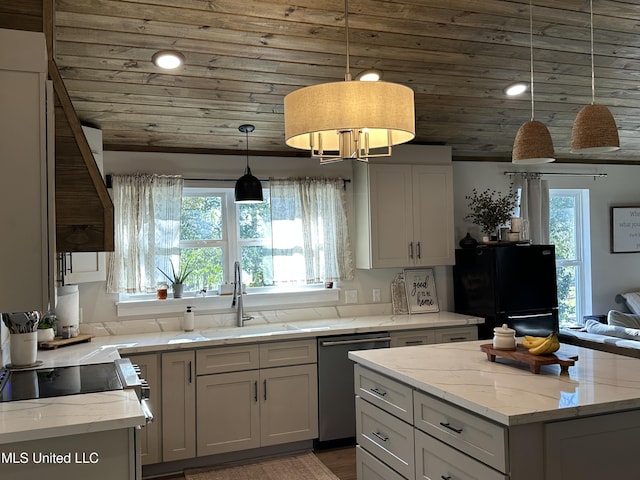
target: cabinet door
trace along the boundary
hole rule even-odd
[[[2,264],[3,274],[0,278],[0,303],[3,312],[40,310],[47,311],[52,292],[50,272],[55,272],[53,249],[55,239],[49,220],[53,220],[53,149],[48,150],[49,143],[53,137],[53,120],[47,117],[46,79],[47,75],[46,50],[44,36],[40,33],[0,29],[0,58],[0,149],[2,153],[2,172],[0,176],[0,218],[2,222],[2,234],[0,238],[0,247],[3,253]],[[13,49],[10,45],[20,49],[19,54]]]
[[[199,376],[197,378],[197,416],[198,420],[197,439],[197,455],[202,456],[260,447],[259,373],[257,370]]]
[[[394,347],[411,346],[432,344],[435,343],[435,332],[432,330],[415,330],[411,331],[391,332],[390,337],[391,335],[390,347]]]
[[[261,387],[261,406],[260,413],[261,435],[261,446],[266,446],[317,438],[318,434],[318,409],[317,364],[302,365],[265,369],[260,371]]]
[[[371,232],[370,246],[371,250],[371,264],[368,268],[381,268],[409,266],[413,264],[411,253],[413,238],[413,215],[411,189],[411,167],[404,165],[369,165],[370,212]]]
[[[195,355],[194,351],[181,351],[162,354],[162,436],[163,462],[191,458],[196,455],[195,442]]]
[[[455,254],[454,231],[452,166],[412,166],[413,230],[414,256],[415,266],[455,265]]]
[[[455,327],[439,329],[435,329],[435,343],[448,343],[478,340],[478,333],[477,326],[466,326],[464,327]]]
[[[161,396],[161,358],[159,354],[146,354],[129,356],[131,362],[140,367],[142,378],[146,380],[150,388],[150,394],[148,402],[150,406],[151,411],[154,416],[153,422],[147,424],[140,430],[139,435],[141,439],[141,456],[143,465],[158,463],[162,461],[160,436],[162,421],[161,409],[162,405]]]

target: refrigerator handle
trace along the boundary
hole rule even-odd
[[[513,319],[530,318],[545,317],[549,316],[553,314],[552,312],[547,312],[549,313],[532,314],[526,315],[507,315],[508,320],[509,319]]]

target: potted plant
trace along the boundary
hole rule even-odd
[[[57,318],[54,312],[49,312],[41,318],[38,324],[37,335],[37,339],[38,343],[44,342],[48,342],[54,340],[56,333]]]
[[[161,269],[157,267],[160,272],[171,282],[172,286],[173,294],[174,298],[181,298],[183,293],[184,283],[185,281],[193,271],[193,269],[188,269],[190,261],[187,262],[186,265],[182,266],[177,270],[175,268],[172,261],[170,261],[171,267],[171,275],[169,275]]]
[[[503,194],[492,189],[488,189],[480,193],[474,188],[471,194],[465,197],[469,202],[470,213],[466,215],[465,220],[469,220],[480,227],[484,235],[490,237],[497,237],[497,230],[501,225],[505,225],[512,215],[513,211],[517,205],[517,194],[510,186],[508,194]]]

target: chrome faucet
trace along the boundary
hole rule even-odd
[[[240,262],[236,261],[234,264],[234,289],[232,303],[232,308],[237,306],[236,315],[237,327],[243,327],[245,322],[253,319],[255,317],[249,316],[244,314],[243,303],[242,285],[241,270]]]

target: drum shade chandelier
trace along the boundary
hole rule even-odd
[[[352,81],[349,67],[349,39],[348,0],[345,1],[346,63],[345,81],[321,84],[302,88],[286,95],[284,102],[285,137],[287,146],[311,151],[311,155],[322,163],[328,163],[351,159],[365,161],[372,157],[391,156],[391,146],[411,141],[415,136],[414,91],[406,86],[388,82]]]
[[[613,116],[606,106],[595,104],[594,46],[593,23],[593,1],[590,0],[590,36],[591,48],[590,52],[591,56],[591,85],[592,103],[582,108],[577,116],[572,131],[571,144],[570,153],[603,153],[616,151],[620,149],[619,137],[617,127]]]
[[[512,154],[512,162],[515,164],[535,164],[546,163],[555,161],[555,157],[553,144],[550,133],[544,124],[534,119],[535,114],[534,99],[533,34],[532,5],[531,0],[530,1],[529,21],[530,27],[530,71],[531,77],[530,81],[531,103],[531,120],[524,123],[518,130],[514,143]]]
[[[237,128],[240,132],[245,133],[246,141],[246,163],[245,174],[236,181],[235,188],[235,203],[259,203],[263,202],[263,192],[261,183],[259,179],[252,175],[249,165],[249,133],[254,131],[255,129],[254,125],[248,124],[243,124]]]

